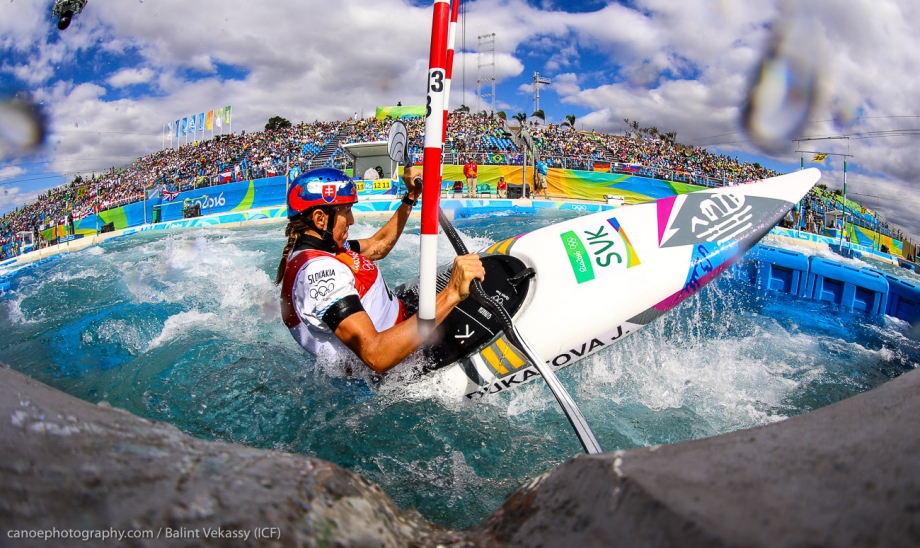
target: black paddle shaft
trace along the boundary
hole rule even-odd
[[[500,304],[488,297],[479,280],[474,280],[471,284],[471,295],[476,301],[496,315],[509,341],[519,349],[534,365],[549,387],[577,435],[582,446],[586,453],[593,454],[601,453],[602,449],[580,410],[577,405],[559,381],[549,366],[545,364],[533,349],[522,337],[514,325],[511,316]],[[468,251],[459,234],[439,207],[439,224],[458,255],[467,255]]]

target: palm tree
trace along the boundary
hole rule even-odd
[[[507,115],[505,111],[501,110],[500,112],[499,110],[496,114],[497,117],[503,120],[507,120]]]
[[[470,109],[469,107],[463,104],[461,104],[456,110],[455,108],[455,112],[462,112],[469,113]]]
[[[559,125],[563,126],[567,126],[572,128],[575,129],[575,126],[576,116],[572,114],[568,114],[570,115],[566,115],[566,120]]]
[[[527,119],[527,115],[523,112],[519,112],[511,117],[519,123],[518,128],[514,132],[516,137],[520,138],[523,131],[525,127],[525,123]]]
[[[545,122],[545,114],[543,110],[542,109],[538,109],[530,116],[537,118],[538,118],[544,122]]]

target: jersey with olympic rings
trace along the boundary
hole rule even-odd
[[[302,250],[296,250],[289,255],[282,286],[282,316],[292,335],[302,347],[318,357],[331,358],[352,355],[350,350],[333,334],[338,324],[348,316],[364,308],[378,332],[383,331],[405,319],[406,311],[402,302],[392,294],[379,270],[374,262],[349,249],[340,248],[334,253],[324,250],[307,248]],[[360,302],[360,307],[342,305],[342,300],[356,296]]]

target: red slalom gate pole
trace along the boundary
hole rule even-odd
[[[449,103],[452,79],[453,64],[455,52],[456,29],[458,17],[459,7],[462,0],[453,0],[451,7],[451,11],[448,35],[446,62],[446,84],[445,89],[443,114],[444,126],[442,136],[442,149],[446,139],[447,129],[448,127]]]
[[[420,334],[426,338],[434,328],[436,308],[436,292],[438,222],[441,179],[442,145],[446,123],[445,99],[447,72],[447,43],[450,6],[448,0],[435,0],[433,14],[429,65],[424,147],[420,250],[418,326]]]

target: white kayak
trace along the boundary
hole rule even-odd
[[[800,201],[820,178],[820,172],[814,168],[747,184],[695,192],[579,217],[499,242],[479,252],[486,270],[485,292],[509,311],[520,334],[557,371],[603,349],[667,312],[720,274],[764,236]],[[541,376],[507,340],[493,314],[471,299],[466,300],[438,327],[428,348],[429,370],[443,369],[442,380],[461,397],[475,399],[514,388]],[[417,301],[417,285],[409,284],[395,290],[411,308]],[[439,272],[438,289],[449,279],[449,265]]]

